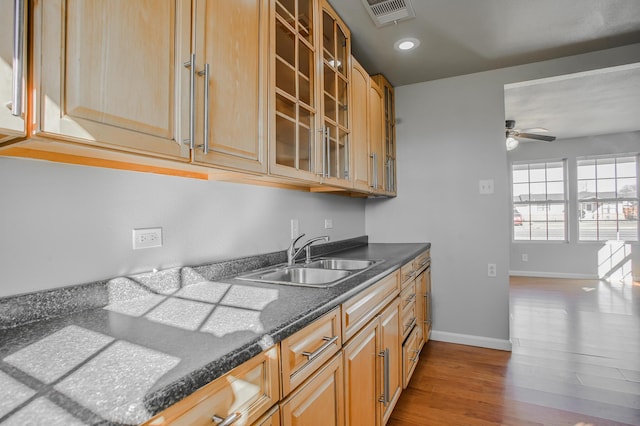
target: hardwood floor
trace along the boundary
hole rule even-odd
[[[509,352],[431,341],[425,347],[409,387],[403,393],[388,424],[393,426],[436,425],[573,425],[582,423],[595,425],[640,425],[640,283],[610,283],[594,280],[569,280],[511,277],[511,336],[513,351]]]

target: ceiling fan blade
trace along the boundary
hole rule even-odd
[[[556,136],[541,135],[529,133],[518,133],[517,137],[529,139],[539,140],[549,142],[556,140]]]

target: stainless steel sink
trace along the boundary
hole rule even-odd
[[[321,258],[306,264],[295,264],[291,266],[283,265],[268,268],[235,277],[241,280],[280,284],[312,287],[321,288],[333,286],[370,268],[381,261],[379,260],[365,260],[334,258]]]
[[[331,258],[323,258],[311,262],[305,265],[306,267],[313,268],[319,268],[331,270],[342,270],[353,271],[362,270],[375,264],[377,262],[373,260],[357,260],[353,259]]]

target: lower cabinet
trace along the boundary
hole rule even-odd
[[[421,344],[421,337],[422,333],[419,327],[415,327],[403,345],[403,370],[402,374],[403,384],[403,388],[407,387],[418,363]]]
[[[281,403],[280,408],[283,426],[295,425],[318,426],[344,425],[344,406],[343,361],[341,352],[333,358]]]
[[[266,414],[260,419],[253,424],[253,426],[280,426],[280,410],[278,405],[276,405]]]

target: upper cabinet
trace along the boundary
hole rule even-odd
[[[246,0],[230,2],[198,0],[191,2],[172,0],[137,1],[119,0],[49,0],[37,3],[35,33],[36,133],[90,145],[186,161],[191,161],[242,170],[265,172],[266,166],[262,132],[266,83],[267,19],[266,0]]]
[[[383,94],[381,89],[373,79],[369,79],[369,95],[368,99],[369,119],[369,154],[371,166],[369,170],[370,176],[369,180],[372,192],[377,195],[381,195],[385,193],[384,186],[384,166],[383,113]]]
[[[201,98],[196,107],[196,120],[197,124],[195,158],[198,162],[236,169],[265,173],[267,169],[265,143],[267,83],[268,25],[268,0],[236,0],[232,1],[210,0],[197,0],[194,14],[195,30],[195,50],[197,77],[196,92]]]
[[[319,177],[316,163],[319,153],[316,135],[319,103],[317,99],[317,68],[318,46],[316,34],[317,6],[315,0],[271,0],[272,19],[271,24],[272,49],[271,62],[270,121],[269,168],[270,174],[296,178],[308,181],[317,181]]]
[[[297,178],[302,180],[350,188],[349,165],[350,158],[349,133],[349,68],[350,34],[346,26],[326,2],[319,3],[313,0],[272,0],[273,19],[271,31],[272,35],[271,82],[270,102],[271,124],[269,166],[270,173],[274,175]]]
[[[396,195],[396,151],[395,116],[395,104],[394,91],[393,87],[383,75],[379,74],[372,76],[372,78],[382,91],[383,97],[383,116],[382,121],[383,125],[384,181],[384,190],[387,195]]]
[[[323,138],[322,161],[322,170],[323,182],[330,183],[347,187],[351,187],[349,167],[350,155],[349,97],[350,91],[350,32],[346,26],[325,0],[322,0],[322,35],[321,39],[322,53],[322,124]]]
[[[185,160],[190,160],[189,121],[189,99],[188,82],[190,71],[182,64],[190,60],[190,24],[191,4],[177,0],[133,1],[123,0],[47,0],[35,2],[34,59],[36,133],[98,146]]]
[[[26,7],[27,0],[0,0],[0,8],[3,12],[0,16],[0,143],[16,138],[26,136],[25,118],[26,102],[25,90],[26,85],[27,33],[26,21],[27,11]]]
[[[354,189],[362,191],[370,191],[369,172],[369,118],[368,97],[370,77],[364,68],[352,57],[351,60],[351,101],[353,106],[351,109],[351,146],[352,150],[351,167],[351,175],[353,182]]]

